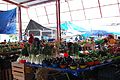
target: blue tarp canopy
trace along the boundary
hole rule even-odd
[[[120,32],[111,32],[111,34],[120,35]]]
[[[110,34],[110,33],[104,30],[92,30],[91,33],[92,35],[97,36],[105,36],[109,34]]]
[[[16,8],[11,10],[5,11],[1,11],[0,14],[0,34],[15,34],[16,32]]]
[[[111,34],[111,33],[104,30],[91,30],[93,31],[88,31],[84,33],[86,34],[82,34],[84,38],[88,38],[92,36],[106,36],[110,34]]]
[[[75,30],[81,32],[87,31],[85,29],[70,22],[71,21],[66,21],[65,23],[61,24],[61,29],[64,30],[70,30],[68,29]]]

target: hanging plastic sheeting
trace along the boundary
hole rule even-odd
[[[111,34],[118,35],[120,35],[120,32],[111,32]]]
[[[63,39],[68,38],[74,37],[82,34],[86,31],[84,28],[80,27],[75,25],[69,21],[64,22],[66,23],[61,24],[62,35],[61,35]]]
[[[90,38],[88,37],[94,37],[92,36],[97,37],[99,37],[106,36],[110,34],[113,34],[104,30],[94,30],[90,31],[84,32],[86,33],[81,35],[85,38],[84,39]]]
[[[87,31],[85,29],[72,23],[70,22],[68,22],[69,26],[69,27],[74,28],[72,29],[80,32],[82,32]]]
[[[88,38],[91,36],[91,32],[89,31],[87,31],[83,34],[82,35],[83,39],[87,39]]]
[[[106,36],[110,34],[110,33],[104,30],[94,30],[90,32],[93,34],[91,35],[98,36]]]
[[[0,12],[0,34],[16,34],[16,7],[15,9],[9,10],[8,11],[4,11]]]
[[[69,30],[69,29],[81,32],[87,31],[85,29],[70,22],[71,21],[66,21],[65,23],[61,24],[61,29],[64,30]]]
[[[61,24],[61,29],[64,30],[68,30],[68,25],[66,21],[65,23]]]

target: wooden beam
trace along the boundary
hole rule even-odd
[[[2,0],[4,1],[15,5],[19,7],[27,8],[29,7],[25,6],[22,5],[9,0]]]

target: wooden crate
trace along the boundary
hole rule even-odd
[[[26,80],[25,75],[26,77],[25,70],[25,64],[21,64],[16,62],[12,62],[12,69],[13,79],[22,80]]]
[[[12,78],[11,69],[3,69],[2,72],[2,80],[12,80]]]
[[[6,61],[3,62],[5,63],[1,62],[2,65],[0,65],[0,80],[13,80],[12,76],[11,63],[12,62]]]
[[[34,73],[31,67],[21,63],[16,62],[12,62],[12,69],[13,79],[16,80],[34,80]]]

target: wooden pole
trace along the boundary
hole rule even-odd
[[[21,7],[18,6],[18,18],[19,30],[19,41],[22,40],[22,26],[21,13]]]
[[[60,41],[61,41],[61,30],[60,23],[61,25],[60,16],[60,0],[56,0],[56,14],[57,26],[57,40]]]

